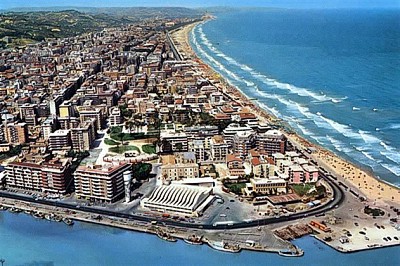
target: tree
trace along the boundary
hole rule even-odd
[[[125,137],[125,133],[121,132],[117,134],[118,141],[119,140],[120,140],[122,145],[124,145],[124,141],[123,143]]]
[[[130,120],[126,122],[125,125],[126,127],[129,131],[130,134],[132,129],[133,128],[135,127],[135,123],[132,121]]]
[[[132,167],[133,176],[138,180],[144,180],[148,178],[152,169],[152,165],[148,163],[137,163],[139,164],[134,164]]]

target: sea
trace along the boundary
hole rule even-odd
[[[311,237],[304,237],[293,242],[305,251],[304,257],[294,258],[282,257],[273,253],[269,253],[245,251],[236,254],[226,253],[214,250],[205,245],[197,246],[189,245],[181,241],[171,243],[160,239],[153,235],[80,222],[76,222],[73,226],[66,226],[65,224],[36,219],[23,213],[0,212],[0,258],[5,260],[4,266],[15,265],[30,266],[77,265],[91,265],[95,266],[108,265],[212,265],[220,266],[247,265],[281,265],[306,266],[321,265],[327,266],[368,265],[400,265],[399,247],[391,247],[348,254],[342,254]]]
[[[197,26],[190,37],[192,45],[201,58],[251,98],[256,98],[259,105],[287,122],[302,135],[371,170],[387,182],[399,185],[400,165],[400,141],[398,137],[400,129],[400,76],[399,67],[400,17],[398,11],[386,10],[274,10],[262,9],[238,11],[218,14],[216,19]],[[42,266],[63,265],[274,265],[400,265],[399,247],[391,247],[348,254],[338,252],[311,237],[303,237],[293,242],[305,251],[305,256],[298,258],[287,258],[271,253],[243,251],[237,254],[230,254],[213,250],[206,245],[198,246],[187,245],[182,240],[171,244],[152,235],[85,223],[77,222],[71,227],[58,223],[36,219],[23,213],[15,214],[1,211],[0,216],[0,258],[5,260],[4,265]]]
[[[335,153],[373,173],[379,178],[396,186],[400,185],[400,10],[377,9],[294,10],[286,9],[261,9],[257,10],[245,10],[217,14],[217,18],[197,26],[191,34],[190,41],[197,54],[229,82],[237,87],[248,97],[255,99],[258,105],[289,124],[291,128],[311,141],[329,149]]]

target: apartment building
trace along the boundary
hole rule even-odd
[[[71,137],[70,130],[61,130],[61,129],[56,131],[49,134],[48,142],[49,144],[49,149],[53,151],[56,150],[70,150],[71,146]]]
[[[25,123],[7,123],[5,127],[4,128],[4,137],[6,142],[12,144],[18,145],[26,143],[28,140],[28,131],[27,124]]]
[[[6,171],[6,186],[10,188],[15,188],[19,189],[43,192],[48,192],[64,194],[67,193],[68,189],[72,181],[71,168],[71,159],[61,159],[57,158],[49,161],[42,161],[38,163],[30,162],[26,161],[22,162],[14,162],[10,163],[5,167]]]
[[[103,165],[79,166],[74,174],[75,184],[75,190],[77,198],[82,198],[90,200],[111,203],[116,201],[124,197],[124,179],[123,174],[127,171],[131,171],[132,165],[128,163],[122,163],[115,165],[111,164]]]
[[[241,158],[247,157],[249,150],[253,148],[255,144],[255,139],[256,137],[254,132],[248,131],[240,131],[235,134],[233,140],[233,152],[236,154]]]
[[[229,146],[225,140],[222,135],[217,135],[213,137],[212,137],[210,141],[210,148],[211,160],[215,163],[222,163],[226,161],[226,157],[228,153]]]
[[[79,152],[88,151],[92,146],[95,139],[94,138],[94,129],[91,123],[87,122],[85,122],[81,127],[71,129],[71,137],[72,149],[77,152]]]
[[[256,145],[259,151],[266,154],[271,155],[275,153],[279,153],[284,154],[286,149],[287,143],[287,139],[281,131],[277,130],[269,130],[266,132],[258,135]]]
[[[123,121],[123,117],[119,108],[120,107],[114,107],[110,109],[109,122],[109,123],[111,127],[121,125]]]

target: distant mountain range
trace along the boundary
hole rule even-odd
[[[10,12],[57,12],[69,10],[72,10],[84,13],[95,14],[107,14],[117,16],[125,16],[134,17],[139,19],[155,17],[169,18],[186,17],[195,17],[201,15],[200,9],[195,9],[180,7],[103,7],[83,7],[63,6],[58,7],[27,7],[13,8],[4,10],[0,10],[1,13]]]

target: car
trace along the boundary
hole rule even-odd
[[[235,202],[235,200],[231,199],[230,202]]]
[[[228,210],[231,208],[229,206],[225,208]]]
[[[359,231],[360,234],[365,235],[367,234],[363,231]]]
[[[226,217],[226,214],[221,214],[218,216],[222,217]]]
[[[396,235],[394,238],[395,240],[399,240],[399,239]]]

